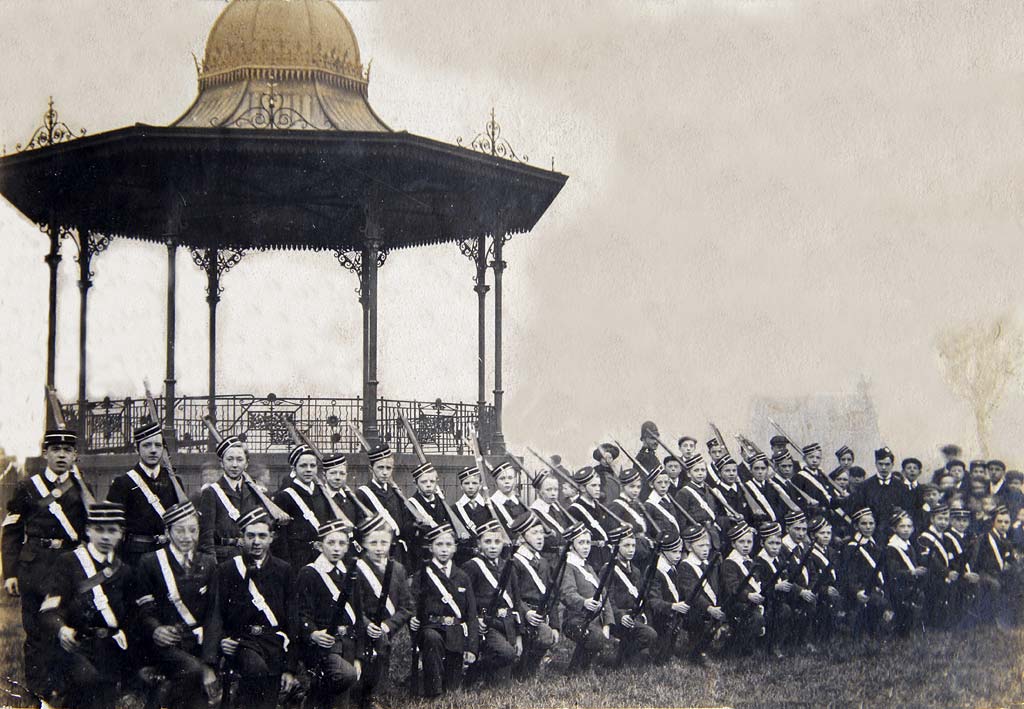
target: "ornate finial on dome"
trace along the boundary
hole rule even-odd
[[[520,158],[507,140],[501,136],[501,128],[495,117],[495,110],[492,106],[490,114],[490,119],[487,123],[483,132],[477,134],[467,146],[463,145],[463,139],[459,136],[456,141],[457,145],[498,157],[517,161],[526,164],[529,159],[526,154]]]

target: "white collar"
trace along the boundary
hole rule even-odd
[[[999,492],[1005,480],[1005,476],[999,480],[998,483],[990,483],[990,494],[994,495]]]
[[[901,539],[898,535],[893,534],[890,538],[888,544],[889,546],[900,550],[904,552],[908,552],[910,547],[909,541]]]
[[[336,569],[343,574],[346,573],[346,568],[342,560],[333,565],[328,561],[322,552],[310,565],[319,571],[326,573],[330,573],[331,571]]]
[[[96,562],[111,564],[114,560],[114,552],[112,551],[105,555],[101,554],[90,541],[86,546],[89,553]]]
[[[236,479],[233,479],[225,473],[224,473],[222,477],[227,487],[236,493],[240,490],[243,480],[242,476],[240,476]]]
[[[766,562],[773,567],[775,562],[778,557],[772,557],[767,553],[766,549],[762,548],[758,553],[758,557]]]
[[[450,577],[452,569],[452,562],[450,559],[446,564],[442,564],[436,560],[431,560],[435,568],[442,571],[446,577]]]
[[[551,507],[552,507],[551,503],[546,502],[539,498],[536,498],[531,505],[531,508],[540,511],[544,513],[550,513]]]
[[[505,494],[500,491],[495,491],[491,496],[490,500],[493,504],[498,505],[503,505],[507,502],[517,502],[516,496],[510,496]]]
[[[740,554],[737,549],[733,549],[727,557],[727,560],[731,560],[738,564],[742,566],[744,564],[750,560],[749,557],[745,557]]]
[[[893,474],[890,474],[888,477],[884,478],[880,475],[876,475],[879,484],[885,486],[889,485],[893,480]]]
[[[574,549],[570,549],[567,556],[567,563],[571,564],[579,568],[583,568],[587,561],[577,553]]]
[[[664,556],[663,554],[659,554],[657,562],[657,569],[667,575],[669,573],[675,568]]]
[[[693,552],[687,554],[684,560],[686,562],[693,566],[699,567],[706,562],[701,561]]]
[[[333,490],[328,484],[324,489],[330,497],[334,497],[338,495],[345,497],[346,495],[344,488],[334,489]]]
[[[314,494],[316,487],[315,482],[311,480],[308,486],[304,483],[296,476],[292,481],[292,485],[310,495]]]
[[[194,555],[194,553],[187,556],[177,549],[173,544],[169,544],[168,548],[181,567],[184,567],[186,563],[186,560],[190,561]]]
[[[155,468],[151,468],[145,465],[140,458],[138,465],[141,471],[151,480],[155,481],[159,475],[160,471],[160,467],[159,462]]]
[[[269,552],[258,560],[251,557],[249,559],[257,570],[261,569],[264,564],[269,557]]]
[[[70,474],[70,470],[61,475],[58,475],[48,467],[44,472],[44,478],[52,484],[61,484],[67,481]]]
[[[526,561],[531,561],[539,555],[527,544],[521,544],[516,551],[516,555]]]

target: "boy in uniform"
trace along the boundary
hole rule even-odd
[[[638,498],[641,490],[641,475],[639,471],[634,469],[627,469],[622,471],[619,477],[619,496],[608,505],[611,511],[629,524],[633,531],[637,566],[645,569],[647,561],[652,555],[652,539],[654,532],[646,517],[646,511]]]
[[[25,639],[23,647],[26,682],[30,691],[39,696],[47,696],[53,688],[55,678],[48,671],[51,639],[39,624],[39,610],[45,596],[55,562],[62,552],[72,549],[84,535],[86,521],[86,503],[92,501],[92,495],[77,470],[77,433],[64,429],[50,429],[43,435],[42,448],[46,464],[44,472],[19,482],[7,506],[7,513],[2,526],[2,562],[5,591],[12,596],[21,596],[21,616]]]
[[[509,531],[513,539],[520,542],[512,558],[523,608],[523,647],[517,675],[524,677],[533,676],[537,671],[547,651],[558,642],[560,622],[557,602],[551,602],[552,593],[557,599],[557,588],[560,580],[555,574],[564,571],[565,550],[560,552],[554,569],[542,554],[547,538],[544,525],[532,509],[515,519]],[[572,528],[572,524],[567,524],[562,533]],[[550,613],[542,605],[546,602],[551,609]],[[575,529],[582,528],[582,523],[576,523]]]
[[[702,457],[698,454],[685,461],[688,479],[677,497],[680,504],[698,524],[703,525],[709,533],[709,538],[713,548],[718,549],[721,545],[719,534],[723,526],[728,524],[728,517],[719,512],[719,505],[705,481],[708,475],[708,466]]]
[[[950,557],[951,567],[959,573],[959,577],[953,585],[950,601],[950,620],[953,625],[964,624],[973,613],[981,576],[971,567],[977,542],[968,535],[971,521],[971,510],[964,508],[951,508],[950,513],[950,527],[943,535],[943,542]]]
[[[546,529],[542,554],[552,568],[556,568],[566,546],[565,531],[574,524],[574,520],[565,511],[558,500],[560,484],[554,474],[541,472],[533,478],[532,484],[539,494],[529,507]]]
[[[318,460],[313,449],[305,445],[298,445],[291,450],[288,460],[293,475],[290,482],[280,489],[273,497],[274,502],[293,519],[284,530],[280,530],[275,534],[273,552],[276,557],[289,563],[295,573],[320,556],[315,544],[318,539],[318,531],[322,524],[332,520],[334,516],[324,491],[317,482]]]
[[[857,531],[843,549],[843,567],[845,574],[846,605],[849,610],[851,629],[854,637],[858,639],[865,631],[875,634],[887,632],[893,619],[893,614],[886,589],[886,580],[883,561],[884,552],[874,538],[876,525],[873,512],[867,506],[854,511],[852,515]]]
[[[352,524],[358,525],[364,515],[364,511],[359,505],[347,483],[347,457],[341,453],[329,453],[324,455],[321,462],[324,470],[325,487],[324,489],[329,499],[339,509]]]
[[[254,508],[261,508],[260,500],[243,478],[248,464],[248,455],[240,439],[234,436],[227,436],[217,445],[216,452],[220,462],[223,474],[218,480],[202,490],[199,503],[200,521],[200,534],[199,549],[202,553],[213,554],[220,563],[241,553],[241,532],[237,521]]]
[[[601,491],[601,480],[591,467],[585,467],[573,474],[573,480],[581,491],[580,495],[568,508],[569,515],[586,526],[590,533],[592,542],[590,555],[587,560],[596,569],[602,568],[611,559],[609,534],[606,528],[607,514],[597,506]]]
[[[87,542],[74,550],[62,553],[54,564],[48,579],[48,592],[40,607],[40,625],[46,634],[58,644],[52,664],[46,668],[63,678],[65,705],[73,709],[91,707],[102,709],[114,706],[126,659],[128,640],[122,625],[127,615],[126,585],[130,582],[130,569],[114,553],[123,536],[125,521],[123,506],[113,503],[94,503],[89,506],[85,530]]]
[[[218,605],[220,622],[219,647],[227,665],[231,665],[239,677],[237,700],[238,706],[272,709],[277,705],[279,692],[289,695],[298,690],[298,683],[294,676],[297,664],[296,645],[292,642],[293,632],[289,626],[293,619],[291,604],[294,597],[293,570],[287,562],[271,555],[271,547],[274,537],[268,512],[261,505],[239,517],[238,526],[242,534],[241,554],[222,562],[217,569]]]
[[[1009,509],[1004,505],[999,505],[994,511],[990,528],[987,534],[978,541],[973,568],[981,577],[977,607],[979,616],[982,622],[996,622],[1004,628],[1015,620],[1017,603],[1020,591],[1016,586],[1017,579],[1016,566],[1007,534],[1011,521]]]
[[[744,656],[753,653],[755,641],[765,635],[764,609],[764,596],[751,554],[753,548],[755,532],[746,522],[739,522],[729,529],[728,535],[732,548],[721,567],[721,585],[724,598],[724,608],[729,618],[739,652]]]
[[[929,569],[924,584],[924,622],[929,628],[944,628],[949,626],[949,610],[952,588],[959,578],[959,573],[952,565],[952,558],[943,542],[943,538],[950,525],[950,508],[942,502],[933,507],[929,513],[930,525],[917,536],[917,551],[922,564]]]
[[[612,608],[614,621],[609,632],[619,640],[618,655],[620,664],[640,660],[642,653],[656,645],[658,634],[650,622],[651,615],[646,608],[650,591],[645,582],[648,569],[644,566],[634,565],[633,560],[637,552],[637,539],[631,526],[617,528],[613,533],[618,541],[614,568],[608,589],[608,602]],[[652,558],[645,563],[656,564],[657,560]]]
[[[569,673],[584,671],[589,668],[594,658],[601,653],[611,649],[610,628],[614,620],[613,610],[607,602],[606,593],[599,593],[600,581],[593,567],[588,561],[592,547],[592,538],[590,530],[580,523],[567,530],[566,539],[570,546],[560,586],[560,598],[564,607],[563,626],[564,633],[576,644],[569,667]]]
[[[526,508],[518,498],[516,488],[518,480],[516,471],[510,462],[505,461],[492,469],[491,473],[495,480],[496,490],[491,496],[490,501],[501,524],[507,530],[513,519],[525,512]]]
[[[716,631],[727,618],[721,606],[721,589],[714,561],[709,558],[712,548],[710,534],[701,527],[691,526],[684,530],[683,539],[687,554],[678,567],[678,587],[684,599],[692,599],[691,609],[684,617],[684,625],[690,636],[689,660],[697,664],[703,664],[706,660],[703,649]]]
[[[405,535],[410,544],[410,558],[415,560],[411,571],[417,571],[429,559],[430,554],[426,547],[425,535],[429,530],[441,525],[451,523],[438,489],[438,471],[428,462],[420,465],[412,471],[412,477],[417,488],[415,493],[408,498],[408,504],[416,513],[409,515],[410,526]],[[463,539],[463,545],[469,541]]]
[[[345,696],[351,686],[358,680],[361,666],[363,636],[355,608],[354,575],[345,563],[353,530],[344,520],[334,520],[320,525],[315,548],[319,553],[315,560],[298,571],[295,585],[297,622],[296,641],[300,646],[305,666],[315,674],[307,706],[329,708],[337,698]]]
[[[151,422],[134,429],[133,439],[139,459],[131,469],[115,478],[111,483],[107,497],[108,501],[125,506],[127,526],[122,551],[124,561],[134,567],[144,553],[153,551],[166,544],[163,515],[167,509],[184,500],[180,480],[172,480],[171,473],[160,464],[165,450],[160,422]]]
[[[392,479],[394,468],[394,456],[388,445],[382,444],[372,448],[367,454],[371,477],[367,484],[359,487],[356,494],[365,507],[384,519],[392,530],[392,553],[402,564],[408,564],[409,546],[406,541],[398,538],[411,524],[411,515],[406,509]]]
[[[470,670],[473,679],[492,678],[498,683],[507,683],[511,678],[513,666],[523,649],[523,643],[519,632],[525,613],[520,596],[517,575],[513,573],[515,566],[511,559],[504,561],[500,559],[503,546],[503,530],[498,520],[489,520],[477,528],[478,553],[461,567],[469,579],[476,602],[477,617],[468,619],[468,623],[477,623],[480,635],[479,657]],[[520,515],[510,526],[510,534],[515,523],[520,520]]]
[[[416,615],[409,621],[414,643],[418,643],[422,664],[422,678],[423,696],[430,698],[458,689],[462,682],[464,665],[476,662],[480,638],[477,616],[477,605],[470,580],[466,573],[453,564],[456,543],[454,529],[446,524],[433,528],[426,536],[432,558],[412,578],[411,593],[417,604]]]
[[[923,592],[924,578],[928,572],[928,568],[922,564],[911,540],[914,529],[911,513],[899,509],[893,516],[890,527],[893,531],[885,550],[885,570],[889,592],[888,594],[894,611],[894,630],[900,637],[906,637],[919,622],[924,602]]]
[[[667,529],[661,533],[655,547],[657,555],[656,568],[651,590],[650,601],[651,610],[656,625],[661,629],[652,652],[658,665],[665,663],[677,653],[676,640],[685,616],[691,608],[686,603],[679,588],[677,567],[682,557],[683,541],[674,529]]]
[[[758,531],[763,544],[754,562],[758,569],[758,577],[765,596],[766,652],[778,659],[784,656],[781,648],[787,643],[793,633],[791,620],[794,615],[789,601],[794,586],[785,577],[788,562],[791,557],[788,552],[783,555],[782,530],[781,525],[775,521],[762,524]]]

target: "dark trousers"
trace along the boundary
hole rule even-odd
[[[433,697],[458,689],[461,684],[463,673],[463,652],[451,652],[446,649],[444,635],[435,629],[428,627],[422,630],[421,649],[421,655],[423,670],[422,684],[424,697]]]
[[[384,687],[387,681],[389,671],[391,646],[386,636],[382,636],[374,642],[374,650],[368,660],[364,659],[361,678],[358,684],[353,691],[353,697],[357,705],[361,706],[367,704],[374,693]]]
[[[172,646],[165,648],[157,648],[152,653],[151,660],[165,678],[160,684],[147,704],[147,708],[151,706],[160,708],[165,707],[172,709],[202,709],[208,705],[203,684],[203,674],[205,666],[200,659],[187,650],[180,647]]]
[[[269,657],[262,645],[249,643],[239,646],[234,659],[235,668],[239,676],[236,706],[259,709],[273,709],[277,706],[282,670],[281,658]]]
[[[769,598],[765,607],[766,646],[769,650],[778,648],[789,641],[793,633],[793,628],[792,624],[793,612],[790,606],[782,600]]]
[[[318,657],[309,659],[308,665],[314,670],[314,680],[311,686],[307,707],[312,708],[328,708],[332,706],[335,699],[344,695],[357,682],[357,673],[351,658],[346,658],[341,652],[332,650],[320,652]]]
[[[749,604],[745,604],[730,614],[729,623],[733,639],[730,647],[741,655],[751,654],[756,645],[766,633],[765,618],[760,606],[753,606]]]
[[[534,627],[529,625],[523,636],[523,653],[516,668],[516,676],[521,677],[529,677],[536,674],[546,653],[555,643],[554,632],[547,623]]]
[[[115,705],[117,696],[124,654],[112,638],[96,639],[81,640],[80,648],[71,653],[57,648],[57,672],[63,675],[65,704],[69,709],[105,709]]]
[[[618,624],[611,626],[611,635],[619,640],[618,658],[621,663],[626,663],[638,660],[642,652],[657,645],[658,633],[649,625],[638,622],[634,628],[630,629]]]
[[[510,681],[513,667],[516,660],[516,654],[514,645],[500,628],[489,628],[481,641],[479,656],[477,660],[467,671],[467,682],[480,680],[486,678],[489,683],[498,683]]]
[[[884,612],[890,610],[890,605],[888,599],[877,591],[871,591],[865,604],[854,599],[850,606],[850,624],[853,637],[858,638],[865,634],[878,635],[888,635],[891,629],[891,624],[884,621]]]
[[[604,636],[599,619],[594,619],[585,630],[580,628],[578,622],[566,622],[565,633],[576,645],[568,668],[570,672],[581,672],[587,670],[598,655],[611,649],[613,642]]]
[[[48,676],[48,666],[53,643],[44,638],[38,620],[40,607],[45,595],[29,589],[21,589],[21,606],[22,626],[26,635],[23,647],[26,683],[29,689],[38,695],[45,695],[53,686],[53,681]]]

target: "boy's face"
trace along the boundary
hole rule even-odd
[[[876,524],[873,515],[868,514],[857,521],[857,530],[864,536],[868,537],[873,535]]]
[[[753,531],[746,533],[735,542],[734,545],[735,549],[744,557],[748,556],[753,546]]]
[[[501,535],[495,531],[484,533],[484,535],[479,539],[479,547],[482,554],[488,559],[492,560],[497,559],[501,552],[503,544]]]
[[[682,466],[680,462],[674,459],[670,459],[664,466],[669,475],[673,479],[677,479],[682,471]]]
[[[806,521],[798,521],[789,526],[788,531],[790,538],[797,542],[801,543],[807,539],[807,535],[808,525]]]
[[[875,464],[878,472],[881,477],[886,478],[892,473],[893,461],[891,458],[884,458],[881,460],[876,460]]]
[[[422,474],[416,481],[417,488],[424,496],[431,497],[435,492],[437,488],[438,476],[436,472],[431,471]]]
[[[389,555],[392,541],[392,534],[389,527],[384,527],[373,531],[362,541],[362,545],[366,550],[372,561],[379,564],[383,562]]]
[[[516,477],[515,472],[509,469],[506,469],[501,472],[496,479],[496,486],[499,491],[506,495],[512,495],[515,485]]]
[[[696,541],[688,544],[689,551],[702,561],[706,561],[709,555],[711,546],[709,536],[706,534]]]
[[[619,544],[618,551],[620,558],[626,561],[630,561],[634,558],[636,551],[636,539],[631,536],[624,538]]]
[[[446,564],[453,556],[455,552],[455,543],[454,536],[449,533],[444,533],[432,541],[430,546],[433,558],[442,564]]]
[[[815,541],[821,548],[827,548],[831,542],[833,535],[833,531],[831,525],[826,524],[826,525],[817,531],[814,536],[815,537]]]
[[[481,480],[479,475],[475,474],[468,477],[461,482],[462,489],[468,498],[472,499],[477,495],[481,487]]]
[[[549,504],[557,502],[560,486],[559,481],[552,476],[548,476],[542,482],[539,495],[541,500]]]
[[[317,469],[317,459],[312,453],[300,456],[293,469],[298,480],[307,485],[313,480],[316,475]]]
[[[543,549],[545,537],[544,528],[542,525],[536,525],[526,531],[523,535],[524,541],[535,551],[540,551]]]
[[[1009,513],[1002,513],[997,515],[996,515],[993,521],[993,528],[999,533],[1005,535],[1009,529],[1011,522]]]
[[[49,445],[44,451],[44,456],[47,462],[48,467],[55,473],[61,475],[71,469],[77,459],[77,451],[74,446],[66,444]]]
[[[936,530],[940,532],[945,532],[950,526],[950,513],[948,511],[932,515],[931,521]]]
[[[330,489],[336,491],[342,489],[347,483],[347,464],[341,464],[331,468],[325,472],[325,479]]]
[[[655,479],[653,483],[654,490],[660,495],[664,496],[668,490],[671,480],[667,474],[659,474]]]
[[[725,448],[717,441],[712,443],[709,447],[709,454],[712,459],[717,461],[719,459],[725,454]]]
[[[86,534],[89,542],[92,543],[101,554],[107,554],[113,551],[124,535],[124,527],[116,524],[96,523],[89,523],[86,527]]]
[[[189,554],[194,550],[198,542],[199,528],[199,521],[197,516],[192,515],[173,524],[168,531],[168,536],[172,545],[180,552],[184,554]]]
[[[335,564],[343,559],[349,548],[349,535],[344,532],[332,532],[319,542],[321,550],[321,552],[330,563]]]
[[[592,540],[589,532],[585,532],[575,538],[572,542],[572,548],[581,558],[586,559],[590,552],[592,545]]]
[[[670,551],[666,550],[661,553],[672,567],[676,566],[682,558],[682,553],[681,549],[676,549]]]
[[[778,468],[779,474],[783,479],[788,480],[792,477],[794,469],[793,462],[790,460],[779,463]]]
[[[1015,478],[1007,480],[1007,485],[1010,489],[1015,491],[1020,492],[1022,488],[1022,482],[1019,478]]]
[[[840,466],[847,469],[853,465],[854,461],[854,455],[851,453],[844,453],[838,460]]]
[[[756,461],[751,467],[751,473],[753,478],[758,482],[763,482],[767,479],[768,469],[768,464],[762,461]]]
[[[934,506],[939,500],[941,496],[940,492],[937,490],[929,490],[924,496],[924,501],[930,506]]]
[[[245,550],[249,555],[256,559],[262,559],[267,555],[273,536],[268,523],[264,522],[256,522],[247,526],[243,532],[242,544]]]
[[[857,490],[864,482],[865,478],[861,475],[850,475],[850,489],[853,491]]]
[[[728,464],[719,471],[719,475],[723,482],[730,485],[736,482],[738,475],[738,466],[735,464]]]
[[[160,433],[145,439],[138,443],[137,448],[140,459],[144,465],[152,468],[158,464],[161,460],[164,448],[162,436]]]
[[[601,490],[601,482],[600,478],[596,476],[588,482],[587,482],[583,489],[589,497],[593,500],[599,499]]]
[[[239,478],[244,472],[247,466],[247,456],[244,449],[240,446],[235,445],[226,450],[222,458],[222,467],[227,476],[233,480]]]
[[[998,503],[995,497],[989,496],[985,496],[981,501],[982,510],[987,514],[991,514],[998,507]]]
[[[901,517],[895,528],[895,532],[901,539],[905,541],[909,539],[913,531],[913,523],[908,517]]]
[[[641,484],[640,480],[636,480],[622,487],[623,492],[629,500],[635,500],[639,495],[641,488]]]
[[[950,527],[954,530],[961,534],[965,533],[970,524],[970,517],[958,516],[954,517],[950,516]]]
[[[993,483],[997,483],[1002,479],[1005,474],[1005,470],[999,466],[988,466],[987,470],[989,478]]]
[[[965,477],[966,471],[964,467],[959,465],[955,465],[957,466],[952,466],[948,471],[954,476],[958,483]]]
[[[373,463],[371,467],[371,473],[375,482],[382,485],[388,484],[392,478],[394,466],[394,457],[390,456]]]
[[[777,534],[771,536],[764,540],[763,547],[770,557],[777,557],[782,546],[781,536]]]
[[[842,472],[835,476],[834,482],[839,489],[845,491],[849,490],[850,484],[850,475],[846,472]]]
[[[568,499],[572,498],[576,495],[576,491],[574,487],[568,483],[562,481],[561,486],[561,492],[562,496]]]
[[[819,469],[822,458],[822,451],[818,450],[815,450],[806,455],[805,458],[807,465],[814,470]]]
[[[689,471],[689,477],[691,481],[699,485],[703,483],[707,476],[707,466],[703,463],[699,463],[694,469]]]
[[[904,478],[911,482],[917,481],[921,473],[921,469],[919,465],[911,462],[905,465],[902,470],[902,474]]]
[[[938,484],[939,489],[944,492],[955,488],[957,484],[956,478],[951,474],[946,473],[939,477]]]
[[[684,457],[691,457],[694,453],[696,449],[696,442],[688,439],[683,441],[680,447],[682,453]]]

